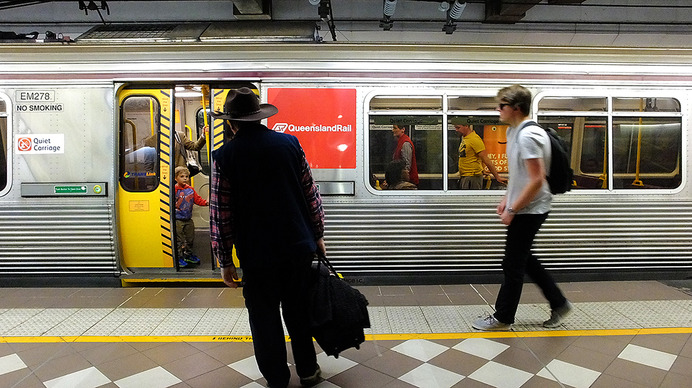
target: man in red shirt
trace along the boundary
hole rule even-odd
[[[409,172],[410,182],[416,185],[419,185],[419,179],[414,146],[410,138],[406,133],[406,126],[397,124],[394,124],[392,130],[394,138],[397,139],[397,145],[393,155],[393,160],[404,160],[406,163],[406,167]]]

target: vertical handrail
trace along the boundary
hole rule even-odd
[[[642,128],[643,120],[640,114],[639,120],[638,131],[637,151],[636,158],[635,180],[632,183],[633,186],[643,186],[643,183],[640,178],[641,149],[642,141]],[[644,100],[640,98],[640,113],[644,111]]]
[[[137,131],[136,126],[134,122],[133,121],[129,119],[125,119],[125,124],[130,124],[132,128],[131,134],[132,133],[133,151],[135,148],[137,144],[137,135],[136,137]]]
[[[208,128],[209,132],[205,133],[206,138],[207,160],[208,165],[211,166],[211,137],[213,137],[213,131],[209,127],[207,113],[207,95],[209,94],[210,90],[208,85],[202,85],[202,106],[203,118],[204,126]]]
[[[151,133],[152,137],[156,132],[155,133],[154,122],[155,124],[154,116],[154,112],[153,99],[150,99],[149,101],[150,113]]]

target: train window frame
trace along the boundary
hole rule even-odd
[[[132,179],[127,177],[123,173],[119,174],[119,184],[125,191],[143,193],[156,191],[160,183],[160,135],[160,128],[161,124],[160,120],[162,103],[156,96],[149,94],[143,93],[141,94],[133,94],[126,97],[121,101],[118,108],[120,113],[119,128],[119,145],[118,149],[119,155],[118,167],[120,172],[124,171],[125,159],[123,136],[124,134],[125,116],[124,118],[125,111],[124,106],[127,100],[134,98],[140,98],[144,97],[157,102],[157,109],[154,113],[156,120],[156,128],[155,155],[153,172],[154,176],[146,175],[144,179],[152,178],[151,181],[156,183],[149,188],[142,190],[135,190],[128,184],[122,183],[126,179]]]
[[[534,118],[564,116],[605,117],[607,121],[606,125],[607,165],[607,188],[579,188],[572,191],[570,195],[577,193],[592,194],[606,193],[613,194],[630,194],[635,195],[644,193],[675,194],[681,191],[686,183],[685,168],[686,170],[687,150],[683,145],[687,143],[687,135],[684,129],[687,125],[688,118],[683,114],[686,98],[679,92],[671,90],[645,91],[638,91],[617,89],[605,90],[569,89],[571,90],[544,90],[535,94],[532,103],[532,114]],[[614,169],[614,125],[615,118],[631,118],[635,116],[645,118],[672,118],[679,119],[680,125],[679,149],[680,157],[678,168],[680,179],[677,187],[666,187],[658,188],[653,186],[638,188],[621,188],[615,187],[614,177],[618,174]],[[607,98],[607,111],[547,111],[539,109],[540,102],[545,98],[553,97],[563,98],[587,98],[602,97]],[[617,99],[660,99],[676,100],[679,111],[636,112],[631,110],[616,110],[613,101]]]
[[[450,98],[479,98],[487,101],[494,100],[497,93],[497,88],[482,88],[480,89],[446,90],[429,89],[412,91],[407,89],[373,89],[366,93],[363,102],[363,125],[365,129],[364,142],[364,162],[363,177],[366,190],[372,194],[404,196],[408,195],[463,196],[469,195],[480,196],[499,196],[504,194],[505,189],[495,190],[461,190],[451,187],[449,169],[449,138],[448,134],[450,129],[449,116],[472,116],[477,117],[486,116],[497,119],[499,116],[496,110],[489,107],[483,110],[449,110],[449,102]],[[399,190],[380,190],[373,186],[371,177],[376,174],[370,173],[371,159],[370,122],[372,116],[439,116],[441,121],[441,136],[442,140],[441,149],[442,168],[440,174],[442,185],[441,189]],[[442,98],[442,110],[408,109],[371,109],[371,101],[376,98],[409,98],[414,99],[418,97],[426,99],[435,98]]]
[[[0,110],[0,121],[4,121],[4,134],[0,132],[0,145],[4,154],[4,163],[2,163],[2,159],[3,155],[0,155],[0,164],[3,164],[0,169],[3,169],[4,181],[0,180],[0,197],[4,196],[10,191],[12,184],[12,165],[11,161],[13,160],[13,134],[12,125],[13,121],[12,114],[12,99],[6,94],[0,91],[0,99],[4,104],[4,110]],[[0,126],[0,130],[3,130],[2,126]]]

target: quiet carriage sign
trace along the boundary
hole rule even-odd
[[[15,111],[22,113],[48,113],[63,112],[63,104],[55,102],[55,90],[17,90],[15,93],[16,106]],[[64,134],[23,134],[17,136],[16,143],[16,152],[19,154],[55,154],[64,153]]]

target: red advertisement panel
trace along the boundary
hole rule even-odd
[[[278,113],[268,119],[268,127],[278,132],[286,133],[296,136],[302,145],[311,168],[330,168],[343,169],[356,168],[356,89],[302,88],[269,88],[267,92],[267,102],[274,105],[278,108]]]

